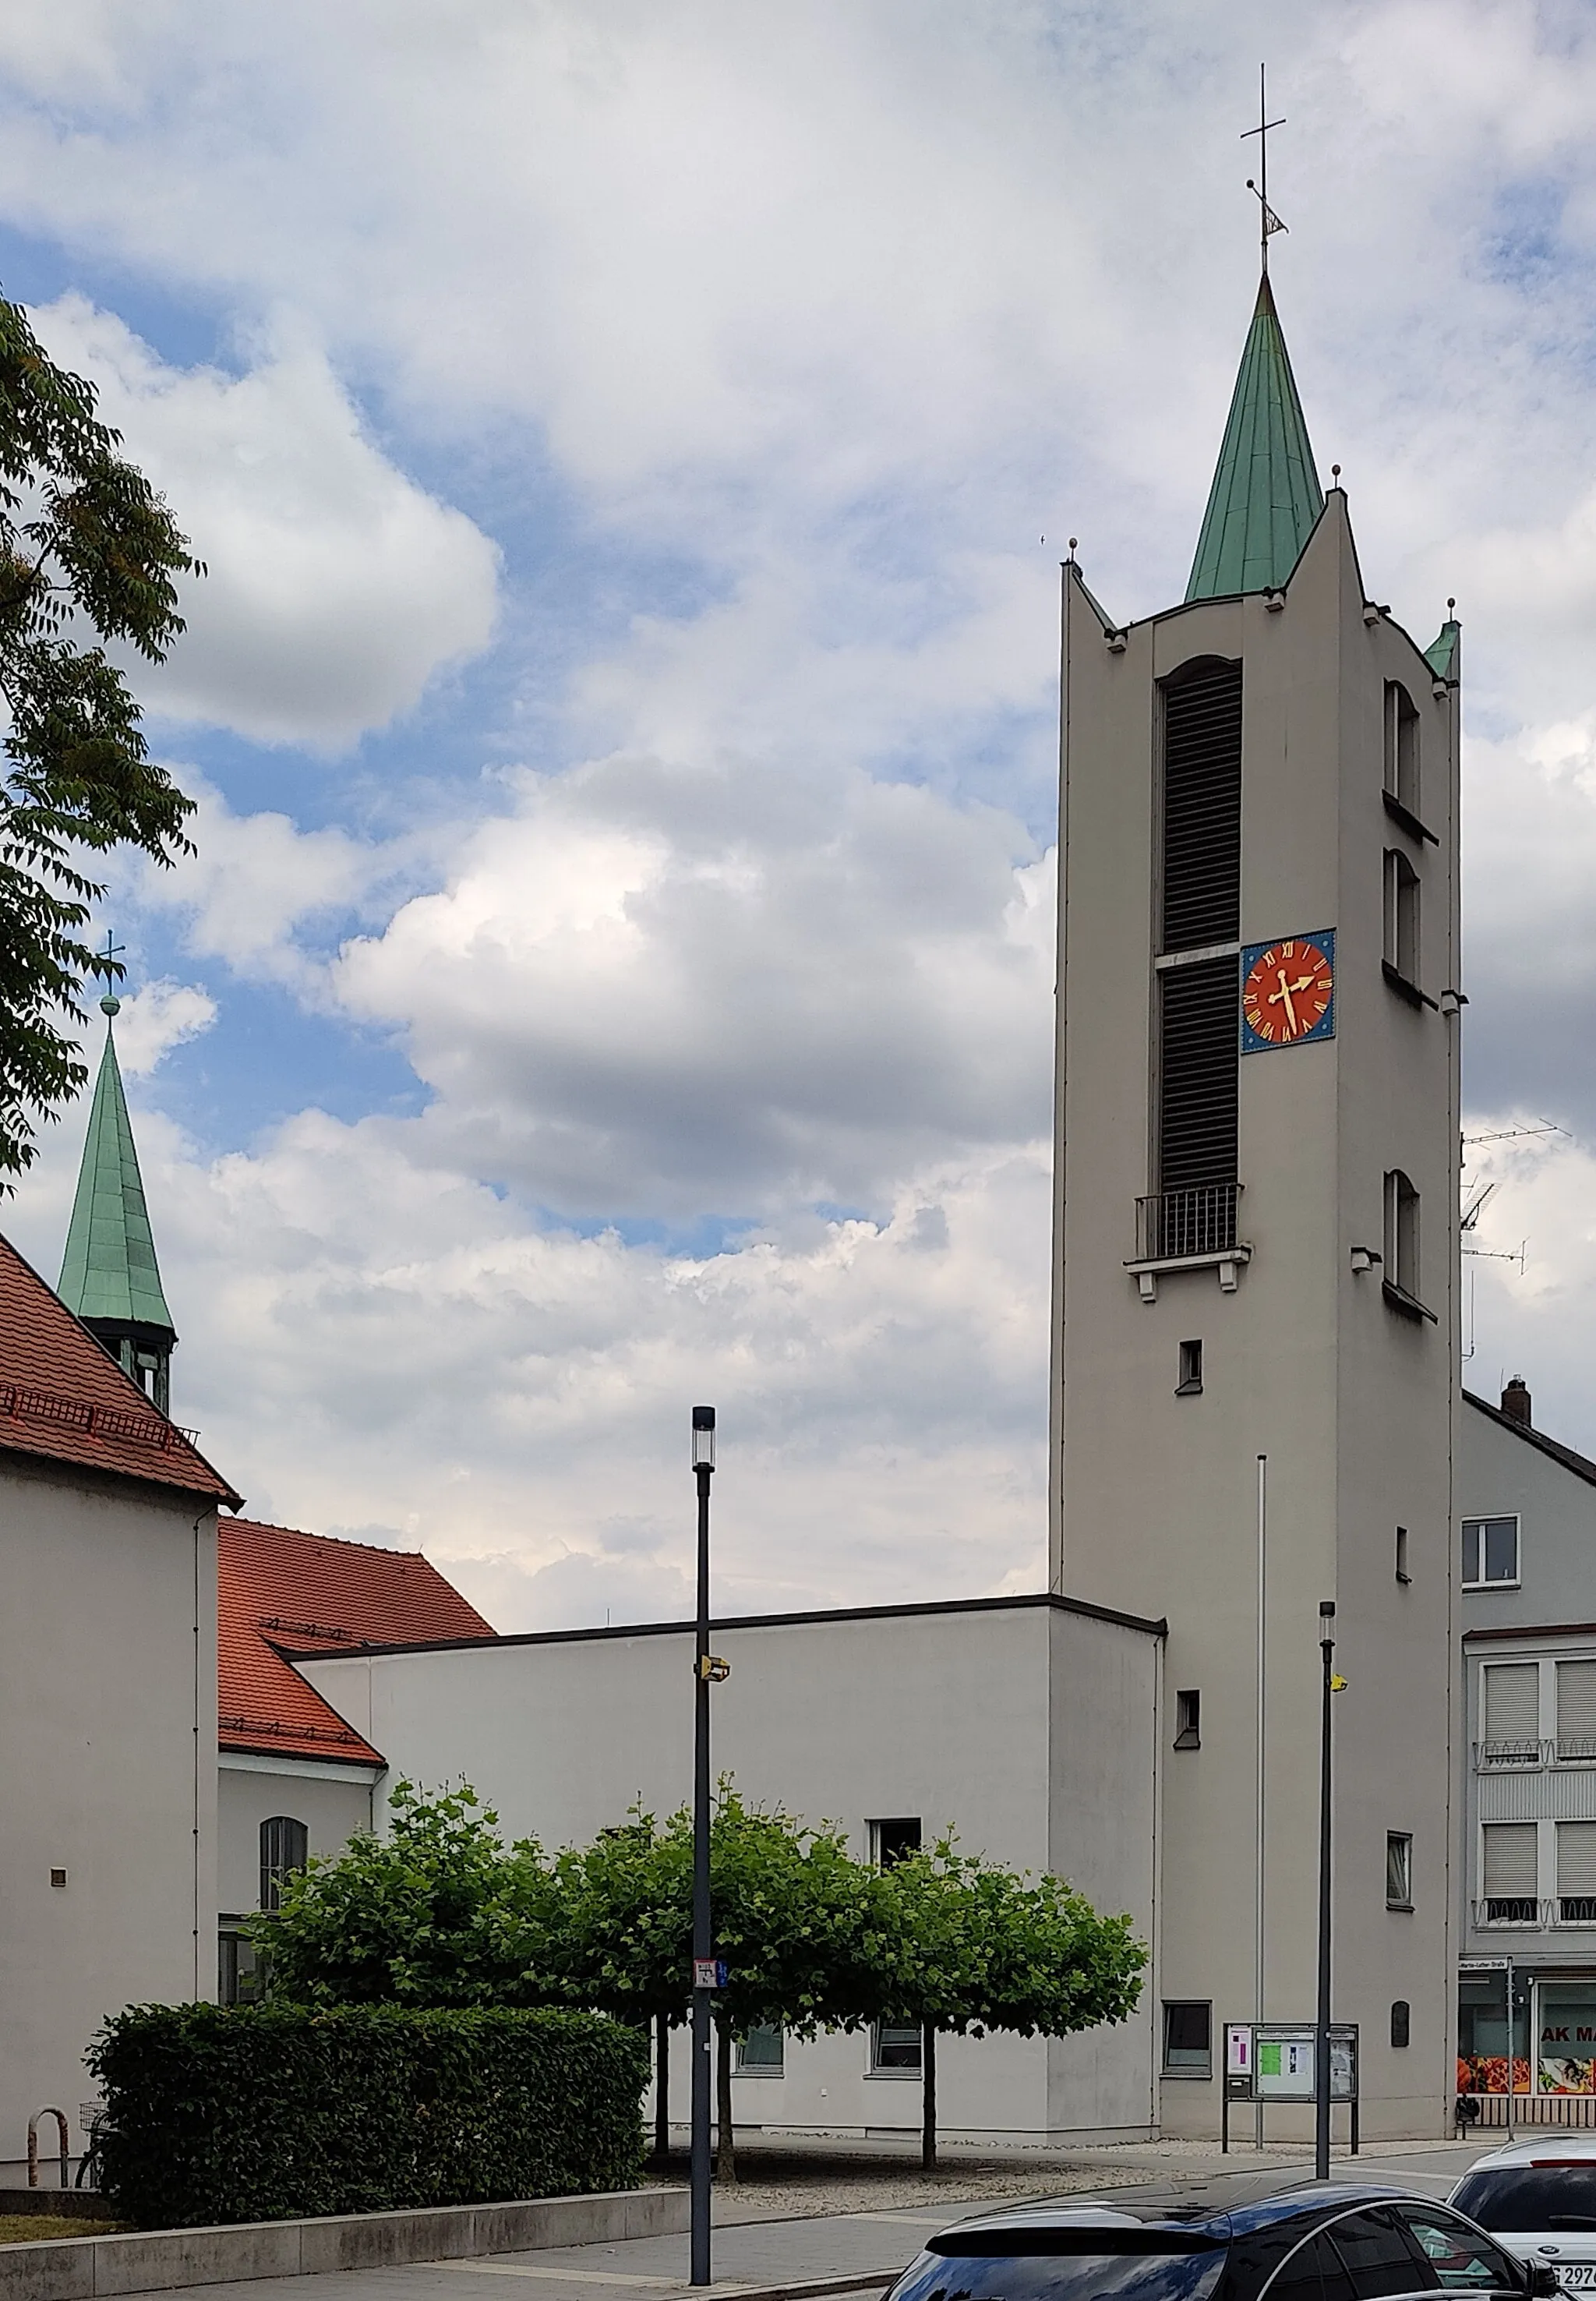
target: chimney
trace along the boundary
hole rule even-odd
[[[1515,1376],[1508,1379],[1500,1397],[1500,1410],[1505,1416],[1527,1428],[1532,1427],[1532,1397],[1522,1376]]]

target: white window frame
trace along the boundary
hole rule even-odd
[[[1386,1908],[1391,1911],[1409,1913],[1413,1912],[1413,1834],[1408,1831],[1388,1830],[1386,1834]],[[1392,1848],[1400,1845],[1402,1848],[1401,1865],[1404,1893],[1394,1898],[1391,1892],[1391,1864]]]
[[[777,2060],[749,2062],[745,2058],[746,2039],[740,2037],[734,2040],[733,2076],[758,2080],[781,2079],[785,2076],[785,2033],[779,2024],[756,2025],[765,2032],[773,2031],[779,2040],[781,2049]]]
[[[1522,1563],[1522,1515],[1518,1511],[1504,1511],[1466,1514],[1458,1520],[1460,1587],[1465,1592],[1502,1591],[1521,1588]],[[1508,1523],[1514,1527],[1514,1575],[1509,1578],[1469,1580],[1461,1578],[1462,1552],[1466,1529],[1471,1527],[1481,1529],[1490,1524]],[[1485,1560],[1483,1532],[1478,1541],[1477,1563],[1483,1571]]]

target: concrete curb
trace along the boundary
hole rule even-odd
[[[0,2301],[96,2301],[96,2297],[219,2282],[412,2263],[681,2233],[689,2228],[689,2197],[683,2188],[658,2187],[614,2193],[24,2243],[0,2247]]]

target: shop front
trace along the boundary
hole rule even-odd
[[[1502,1960],[1465,1962],[1459,1972],[1458,2083],[1460,2121],[1497,2127],[1517,2122],[1571,2126],[1596,2125],[1596,1967],[1573,1970]]]

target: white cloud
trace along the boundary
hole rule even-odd
[[[150,705],[169,715],[220,723],[257,738],[333,749],[412,708],[439,670],[479,652],[489,640],[496,612],[497,549],[464,515],[425,493],[380,455],[322,354],[303,345],[272,354],[238,379],[207,368],[165,367],[117,318],[71,295],[32,315],[51,356],[96,381],[103,416],[123,432],[130,455],[165,494],[209,573],[184,589],[188,630],[162,670],[137,674]]]
[[[943,1152],[1033,1138],[1048,1123],[1052,863],[1026,860],[1024,833],[995,810],[957,807],[924,790],[835,770],[793,778],[778,767],[730,761],[698,768],[619,755],[552,781],[523,780],[517,810],[468,839],[444,889],[403,905],[382,934],[346,947],[335,980],[350,1010],[404,1031],[412,1062],[439,1098],[428,1121],[433,1156],[514,1182],[531,1201],[569,1214],[674,1217],[761,1212],[819,1202],[882,1206],[904,1174]]]
[[[201,988],[160,978],[128,996],[120,996],[115,1028],[119,1066],[125,1075],[143,1077],[154,1071],[169,1050],[211,1028],[218,1013],[215,1000]]]
[[[181,1346],[173,1368],[176,1410],[260,1515],[421,1541],[505,1628],[675,1608],[691,1550],[693,1490],[685,1467],[688,1407],[708,1396],[722,1415],[716,1536],[720,1602],[751,1607],[964,1594],[1012,1577],[1034,1587],[1043,1570],[1045,1296],[1049,1195],[1046,1152],[1038,1145],[927,1168],[905,1182],[882,1222],[798,1220],[699,1258],[533,1227],[511,1201],[422,1161],[418,1122],[369,1119],[349,1127],[313,1113],[288,1123],[259,1151],[198,1163],[167,1121],[138,1117],[142,1164]],[[12,1230],[53,1269],[60,1197],[49,1171]],[[51,1144],[49,1167],[65,1169],[74,1146]]]

